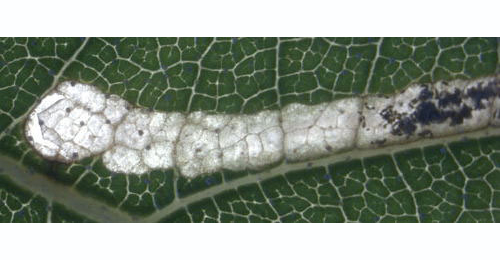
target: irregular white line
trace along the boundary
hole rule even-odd
[[[378,38],[380,39],[377,41],[375,56],[372,60],[372,63],[370,67],[370,70],[368,71],[369,75],[367,79],[366,86],[364,90],[364,94],[370,93],[369,92],[369,88],[371,87],[372,76],[373,78],[376,63],[380,57],[380,50],[383,39],[382,38]]]

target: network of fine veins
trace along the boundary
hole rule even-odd
[[[64,82],[43,98],[30,114],[25,129],[26,136],[31,145],[45,158],[68,163],[92,156],[101,155],[104,165],[113,173],[142,174],[155,169],[165,169],[177,167],[183,176],[192,177],[225,169],[237,171],[248,169],[263,169],[284,160],[293,162],[318,158],[357,148],[369,148],[415,141],[424,138],[444,136],[475,130],[488,126],[500,126],[500,75],[470,81],[458,80],[448,82],[442,81],[431,84],[413,84],[402,92],[389,96],[376,95],[343,99],[317,105],[290,104],[279,110],[266,110],[253,115],[211,114],[203,112],[193,112],[188,114],[159,112],[133,106],[118,96],[105,94],[93,86],[72,81]]]

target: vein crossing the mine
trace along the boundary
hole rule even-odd
[[[134,107],[118,96],[105,94],[93,86],[72,81],[62,83],[42,100],[31,113],[26,124],[26,136],[31,145],[45,158],[69,163],[88,157],[102,154],[103,163],[111,171],[119,173],[142,174],[154,169],[164,169],[178,167],[182,175],[192,177],[225,169],[237,171],[247,169],[261,169],[277,163],[284,159],[288,161],[302,161],[325,156],[356,148],[370,148],[414,141],[424,138],[444,136],[475,130],[489,125],[500,126],[500,77],[496,75],[471,81],[457,80],[449,82],[441,81],[434,84],[413,84],[400,93],[389,96],[376,95],[343,99],[317,105],[290,104],[279,110],[267,110],[251,115],[210,114],[203,112],[194,112],[189,114],[160,112]]]

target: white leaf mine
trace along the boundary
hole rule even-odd
[[[190,178],[224,169],[236,171],[248,169],[258,170],[277,163],[284,159],[291,162],[307,160],[327,156],[356,148],[370,148],[415,141],[420,139],[450,135],[483,128],[489,125],[500,126],[500,77],[496,75],[471,81],[459,80],[448,82],[442,81],[431,84],[413,84],[401,92],[390,96],[375,95],[342,99],[316,105],[290,104],[278,111],[265,110],[253,115],[211,114],[203,112],[193,112],[189,114],[160,112],[134,107],[117,95],[106,95],[94,86],[73,81],[63,82],[54,90],[43,98],[30,114],[26,124],[26,135],[30,144],[45,158],[67,163],[102,154],[104,164],[113,173],[142,174],[154,169],[165,169],[177,167],[182,175]]]

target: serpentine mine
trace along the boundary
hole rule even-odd
[[[475,130],[489,126],[500,126],[500,75],[470,80],[441,81],[433,84],[413,84],[401,92],[390,96],[375,95],[349,98],[316,105],[289,104],[280,110],[266,110],[252,115],[212,114],[201,112],[193,112],[188,114],[159,112],[133,106],[118,96],[105,94],[93,86],[72,81],[63,82],[41,100],[30,114],[25,129],[27,140],[44,158],[68,163],[92,156],[101,155],[105,165],[111,172],[131,174],[142,174],[154,169],[165,169],[177,167],[182,175],[191,178],[202,174],[216,172],[223,168],[232,170],[261,169],[275,164],[284,159],[291,162],[303,161],[330,155],[358,148],[368,149],[376,147],[413,142],[421,139],[451,135]]]

